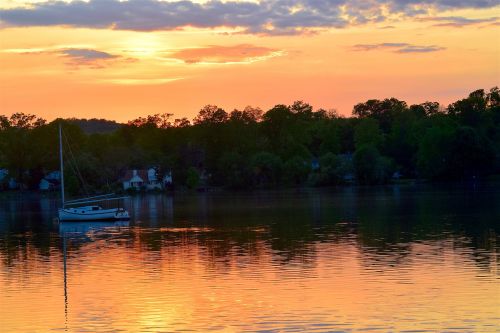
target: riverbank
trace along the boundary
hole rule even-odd
[[[425,180],[409,179],[404,179],[396,180],[386,184],[372,185],[356,184],[356,183],[331,186],[314,187],[312,186],[289,186],[259,187],[248,189],[231,189],[223,187],[208,187],[201,190],[189,189],[186,187],[179,188],[174,191],[118,191],[116,194],[133,196],[154,195],[167,195],[172,196],[187,195],[227,193],[249,194],[253,193],[266,192],[315,191],[330,191],[350,189],[356,189],[364,191],[403,187],[407,189],[413,188],[418,189],[423,187],[427,188],[458,189],[471,190],[483,187],[493,187],[500,186],[500,175],[495,175],[482,180],[470,181],[438,182]],[[59,199],[60,195],[60,191],[52,191],[24,190],[22,191],[14,190],[0,192],[0,201],[5,200],[35,200],[47,198],[48,199]]]

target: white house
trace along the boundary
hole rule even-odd
[[[44,191],[48,191],[51,187],[51,183],[47,180],[44,178],[40,180],[39,186],[39,190]]]
[[[172,172],[170,171],[168,171],[164,176],[162,181],[164,189],[171,189],[173,186]]]
[[[158,179],[157,174],[157,170],[154,168],[149,168],[147,171],[148,176],[147,181],[146,188],[149,190],[157,190],[155,189],[161,190],[162,188],[162,182]]]
[[[125,176],[122,180],[124,190],[133,189],[135,189],[139,190],[143,188],[147,179],[147,174],[146,170],[128,170]]]
[[[53,171],[49,173],[46,176],[40,180],[39,185],[39,190],[43,191],[52,190],[56,188],[60,185],[60,175],[61,175],[60,171]]]
[[[151,190],[158,189],[162,189],[162,184],[158,179],[156,169],[152,168],[147,169],[149,170],[128,170],[125,176],[122,180],[124,190],[133,189],[139,190],[144,189]]]
[[[52,190],[56,188],[60,185],[60,175],[61,175],[60,171],[53,171],[49,173],[46,176],[40,180],[39,185],[39,190],[43,191]]]
[[[44,177],[47,180],[51,181],[55,181],[59,182],[60,180],[60,171],[53,171],[49,173]]]
[[[12,190],[20,188],[19,187],[19,185],[15,179],[16,178],[10,177],[11,178],[8,177],[9,173],[7,169],[0,169],[0,189],[5,188],[3,189],[8,189]]]

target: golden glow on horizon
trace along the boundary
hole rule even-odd
[[[445,104],[465,96],[468,92],[480,88],[488,89],[500,83],[500,45],[491,41],[499,40],[500,25],[487,22],[457,28],[432,26],[438,23],[419,19],[403,20],[395,17],[392,23],[370,24],[339,29],[319,29],[319,33],[293,36],[261,36],[237,33],[241,28],[224,28],[204,29],[189,27],[172,31],[139,32],[102,29],[55,27],[3,28],[0,32],[0,64],[8,64],[0,67],[0,113],[9,115],[14,112],[34,113],[50,120],[59,117],[101,117],[123,121],[166,110],[178,117],[193,117],[204,104],[216,104],[229,111],[249,105],[259,106],[265,110],[276,104],[303,100],[318,108],[337,108],[341,114],[349,115],[354,104],[370,98],[396,97],[413,104],[434,99]],[[366,51],[356,51],[354,45],[404,43],[421,48],[434,47],[443,49],[432,52],[398,52],[394,49],[382,48]],[[496,17],[497,10],[461,10],[439,13],[440,17],[459,16],[478,19]],[[3,4],[9,6],[17,2],[10,1]]]

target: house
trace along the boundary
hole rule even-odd
[[[8,182],[8,188],[11,190],[18,189],[19,187],[19,185],[15,179],[11,177]]]
[[[42,178],[39,183],[39,190],[43,191],[47,191],[51,189],[51,185],[52,185],[49,181],[44,178]]]
[[[60,171],[53,171],[49,173],[43,178],[50,181],[55,181],[59,182],[61,178],[61,174]]]
[[[7,186],[8,178],[7,180],[8,174],[8,170],[6,169],[0,169],[0,190],[8,188],[7,187]]]
[[[145,183],[147,179],[147,171],[145,170],[128,170],[125,176],[122,180],[122,182],[124,190],[133,189],[139,190],[145,187]]]
[[[136,190],[140,190],[144,189],[149,190],[162,189],[162,182],[158,180],[156,168],[150,168],[146,170],[128,170],[125,176],[122,180],[124,190],[134,189]]]
[[[149,168],[147,171],[147,181],[146,188],[149,190],[161,190],[162,188],[162,182],[158,179],[157,170],[158,169],[153,168]]]
[[[49,173],[46,176],[40,180],[39,185],[39,190],[44,191],[53,190],[60,186],[60,175],[61,175],[60,171],[53,171]]]
[[[8,174],[8,170],[6,169],[0,169],[0,182],[4,181],[7,178]]]
[[[167,171],[163,177],[162,182],[162,184],[164,189],[169,190],[173,189],[173,184],[172,173],[173,172],[169,171],[168,172]]]
[[[320,165],[319,160],[318,158],[313,158],[311,161],[311,169],[312,171],[316,171],[320,169]]]
[[[197,188],[198,191],[207,191],[208,189],[209,182],[211,175],[205,169],[201,169],[200,171],[199,169],[199,180]]]
[[[9,173],[7,169],[0,169],[0,191],[1,189],[5,189],[14,190],[20,188],[20,184],[18,183],[14,177],[9,177]]]

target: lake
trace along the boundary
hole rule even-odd
[[[496,332],[500,326],[500,282],[498,269],[500,242],[500,184],[436,187],[431,185],[274,191],[246,193],[151,194],[125,199],[124,204],[133,217],[129,223],[54,223],[58,202],[53,196],[27,194],[0,199],[0,331],[5,332],[175,332],[180,331],[227,332]]]

